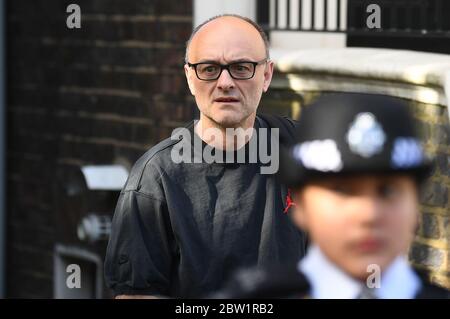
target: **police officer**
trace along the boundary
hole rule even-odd
[[[449,298],[449,292],[428,282],[427,276],[412,268],[407,259],[407,251],[412,242],[417,225],[419,206],[418,194],[421,183],[430,172],[431,162],[425,155],[407,107],[401,100],[380,95],[349,93],[324,94],[302,112],[295,144],[285,148],[281,156],[279,178],[289,186],[293,197],[294,208],[292,217],[296,224],[309,234],[311,241],[307,254],[294,269],[247,270],[238,274],[232,282],[216,296],[235,298],[274,297],[307,297],[325,299],[384,298],[388,299],[435,298]]]

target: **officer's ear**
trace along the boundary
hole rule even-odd
[[[293,198],[292,198],[295,204],[294,208],[294,212],[292,217],[294,222],[297,227],[303,229],[303,230],[307,230],[306,219],[304,207],[303,203],[301,199],[301,195],[302,191],[298,190],[293,193]]]
[[[195,96],[195,89],[193,83],[193,76],[195,76],[195,72],[192,68],[187,65],[189,64],[185,64],[184,66],[185,74],[190,91],[193,96]]]

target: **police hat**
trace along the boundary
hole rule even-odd
[[[377,174],[382,173],[402,172],[414,175],[420,182],[429,173],[431,166],[431,160],[426,157],[424,152],[412,117],[408,110],[408,106],[400,99],[381,95],[354,93],[331,93],[322,95],[312,104],[303,110],[299,121],[294,145],[281,147],[279,177],[281,181],[291,187],[299,186],[313,178],[324,176],[369,173]]]

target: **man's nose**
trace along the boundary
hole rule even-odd
[[[224,69],[223,69],[221,74],[217,80],[217,87],[220,89],[225,90],[229,90],[235,87],[234,79],[231,76],[228,70]]]

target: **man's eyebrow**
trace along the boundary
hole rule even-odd
[[[230,62],[228,63],[232,63],[245,62],[250,62],[255,60],[248,58],[241,58],[239,59],[233,60]]]
[[[206,60],[201,60],[198,62],[196,63],[209,63],[220,64],[219,62],[215,60],[211,60],[205,59]]]
[[[253,59],[245,58],[240,58],[238,59],[229,61],[229,62],[225,64],[229,64],[243,62],[249,62],[253,61]],[[222,64],[216,60],[212,60],[204,59],[206,60],[201,60],[198,62],[196,63],[207,63]]]

